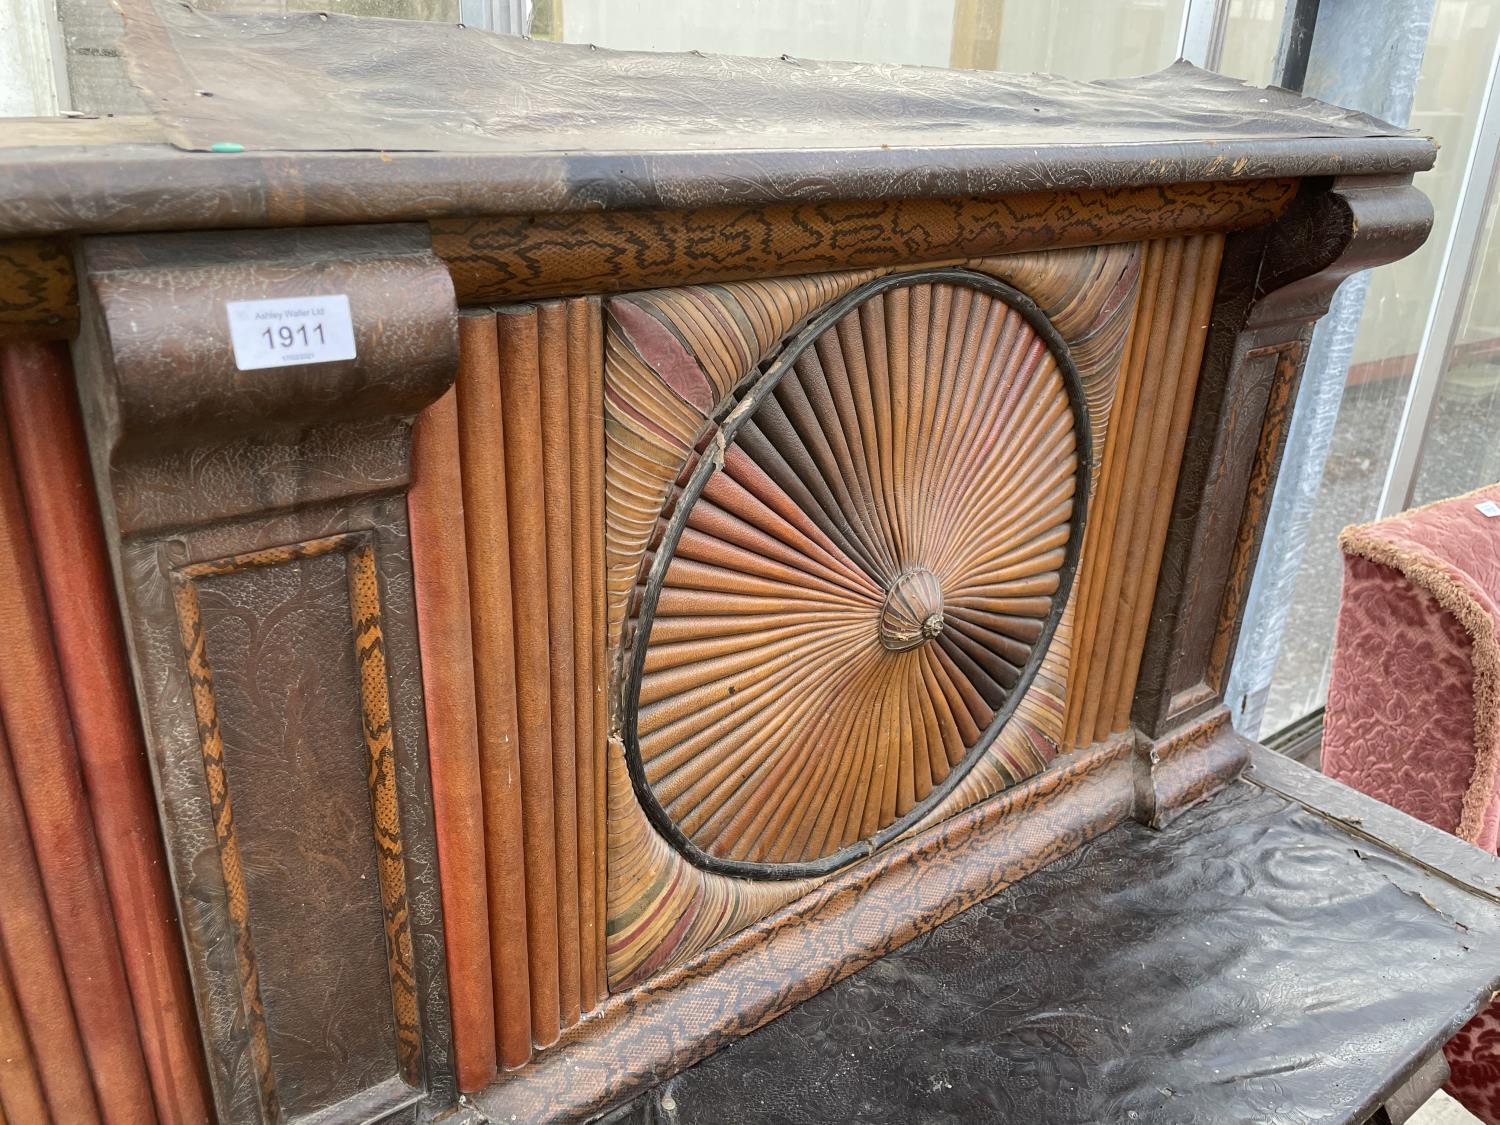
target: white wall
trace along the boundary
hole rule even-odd
[[[588,42],[615,49],[680,52],[698,49],[706,53],[775,57],[786,54],[801,58],[948,66],[953,20],[953,0],[754,0],[563,0],[564,40],[575,43]]]
[[[1148,73],[1169,64],[1175,56],[1186,0],[714,0],[562,0],[563,39],[617,49],[685,51],[770,57],[788,54],[801,58],[948,66],[953,58],[956,24],[971,34],[981,25],[998,35],[997,69],[1023,72],[1044,71],[1085,79]]]

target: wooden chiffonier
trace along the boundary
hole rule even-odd
[[[322,15],[218,16],[173,4],[127,3],[124,48],[151,118],[18,123],[0,133],[1,614],[10,644],[0,672],[1,1031],[16,1045],[0,1074],[5,1120],[236,1123],[571,1119],[609,1111],[1092,840],[1160,837],[1188,807],[1230,809],[1253,748],[1228,727],[1223,685],[1310,333],[1340,279],[1416,249],[1432,216],[1410,176],[1433,163],[1431,142],[1362,116],[1190,68],[1105,83],[849,64],[614,53],[453,28]],[[1339,815],[1403,877],[1468,889],[1450,913],[1484,941],[1416,934],[1448,967],[1417,990],[1399,1051],[1430,1054],[1500,976],[1494,893],[1431,833],[1403,837],[1372,809]],[[1270,762],[1260,784],[1296,814],[1344,796]],[[1322,930],[1339,942],[1359,928],[1331,906]],[[1381,1097],[1410,1075],[1392,1062]]]

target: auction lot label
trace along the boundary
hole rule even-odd
[[[354,359],[356,354],[349,298],[343,294],[225,302],[236,366],[241,371]]]

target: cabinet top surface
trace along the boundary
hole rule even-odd
[[[1277,89],[1260,89],[1180,63],[1140,79],[1083,82],[1057,77],[886,65],[615,51],[505,36],[459,26],[312,13],[227,15],[154,0],[123,0],[127,65],[152,118],[13,122],[0,125],[0,234],[141,228],[140,221],[111,220],[134,181],[152,180],[158,229],[206,190],[251,192],[303,192],[312,210],[348,221],[388,221],[468,214],[695,207],[720,204],[969,195],[1308,176],[1404,176],[1432,165],[1432,141],[1366,116]]]

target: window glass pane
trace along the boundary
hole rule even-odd
[[[1021,72],[1039,71],[1083,79],[1139,75],[1159,70],[1175,60],[1180,38],[1185,0],[1128,0],[1116,4],[1090,0],[1004,0],[998,69]]]
[[[1413,502],[1421,505],[1451,496],[1500,480],[1500,299],[1500,235],[1497,231],[1497,216],[1500,212],[1492,195],[1479,255],[1469,280],[1459,321],[1444,367],[1417,471]]]
[[[615,49],[679,52],[685,51],[771,57],[787,54],[802,58],[948,66],[953,3],[913,5],[899,0],[865,0],[861,2],[789,0],[719,0],[713,4],[695,0],[562,0],[562,39],[569,42],[586,42]],[[548,5],[539,2],[534,9],[538,14]]]
[[[802,58],[1049,72],[1080,78],[1116,77],[1150,72],[1168,65],[1176,55],[1185,0],[925,0],[920,4],[899,0],[691,0],[537,0],[532,27],[569,42],[586,42],[617,49],[706,52],[771,57],[787,54]],[[561,8],[561,31],[557,33],[557,8]]]
[[[1343,526],[1375,517],[1444,247],[1451,224],[1500,21],[1500,5],[1484,0],[1439,0],[1435,9],[1412,114],[1411,127],[1436,137],[1442,150],[1435,170],[1417,176],[1416,184],[1433,200],[1437,220],[1426,244],[1412,256],[1373,272],[1302,562],[1293,593],[1282,647],[1260,729],[1272,733],[1323,704],[1343,566],[1336,539]]]
[[[1219,67],[1219,73],[1242,79],[1253,85],[1266,86],[1273,81],[1275,60],[1279,45],[1286,0],[1230,0]]]

